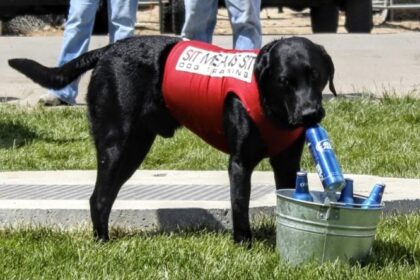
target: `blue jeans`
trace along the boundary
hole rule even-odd
[[[236,49],[256,49],[261,47],[261,43],[262,37],[260,19],[260,12],[261,0],[225,0],[230,20],[233,33],[233,47]],[[185,22],[181,34],[182,37],[194,40],[198,40],[211,43],[214,30],[216,24],[218,7],[218,0],[208,0],[204,1],[196,0],[185,0],[185,11],[186,9]]]
[[[58,65],[60,66],[86,52],[88,48],[99,3],[99,0],[70,0],[70,7],[67,21],[65,25],[63,42],[61,51],[59,56]],[[133,35],[135,26],[138,0],[108,0],[109,37],[110,43]],[[61,100],[69,104],[75,104],[78,90],[79,79],[62,89],[58,90],[50,90],[49,93],[57,97]]]

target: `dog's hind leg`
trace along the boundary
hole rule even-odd
[[[97,147],[98,166],[97,177],[94,191],[90,199],[91,215],[95,236],[98,240],[105,241],[109,240],[108,227],[108,223],[111,210],[113,204],[121,187],[132,175],[144,159],[150,148],[155,138],[155,134],[149,132],[141,128],[137,127],[130,130],[131,134],[127,135],[120,132],[116,135],[109,134],[104,138],[96,141]]]
[[[91,216],[95,237],[100,240],[105,241],[109,239],[108,228],[108,222],[112,206],[121,187],[140,165],[147,154],[157,134],[150,131],[141,116],[138,105],[143,95],[136,90],[137,85],[123,78],[129,74],[120,69],[107,68],[105,69],[95,69],[99,74],[93,73],[93,77],[89,86],[88,99],[90,123],[97,155],[97,177],[94,191],[90,199]],[[110,79],[115,76],[115,80]]]

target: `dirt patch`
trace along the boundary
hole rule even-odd
[[[312,34],[309,8],[301,12],[296,12],[286,8],[280,14],[277,8],[266,8],[261,11],[261,20],[262,30],[264,35],[297,35]],[[375,25],[371,33],[394,33],[410,31],[420,31],[420,21],[414,20],[400,21],[388,21],[384,23],[381,14],[377,13],[373,18]],[[153,7],[148,10],[139,11],[137,18],[137,34],[159,34],[159,12],[158,7]],[[228,35],[232,33],[228,16],[227,9],[221,8],[218,13],[218,19],[215,31],[215,35]],[[339,24],[338,33],[347,33],[344,27],[345,17],[341,12],[339,19]]]
[[[264,35],[297,35],[312,34],[310,18],[308,9],[301,12],[296,12],[285,8],[281,14],[277,8],[266,8],[261,11],[261,22]],[[374,15],[374,21],[375,25],[372,31],[373,34],[384,33],[395,33],[411,31],[420,31],[420,20],[401,20],[401,16],[397,21],[386,21],[384,24],[382,14],[378,13]],[[158,6],[152,6],[149,8],[144,8],[137,13],[136,35],[153,35],[160,34],[159,25],[159,10]],[[226,8],[220,8],[218,15],[218,19],[215,31],[215,35],[229,35],[232,33]],[[62,33],[63,27],[54,27],[46,25],[44,26],[39,26],[37,30],[28,33],[27,36],[56,36]],[[344,23],[345,19],[344,14],[340,14],[338,33],[347,33],[344,27]]]

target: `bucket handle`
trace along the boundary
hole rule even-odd
[[[338,220],[339,218],[339,213],[338,209],[336,209],[332,207],[329,207],[325,208],[321,208],[321,209],[318,213],[318,217],[319,219],[327,221],[332,220]]]

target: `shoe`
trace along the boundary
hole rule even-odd
[[[42,95],[37,103],[45,106],[65,106],[70,105],[70,104],[63,101],[57,97],[51,94],[47,93],[47,94]]]

